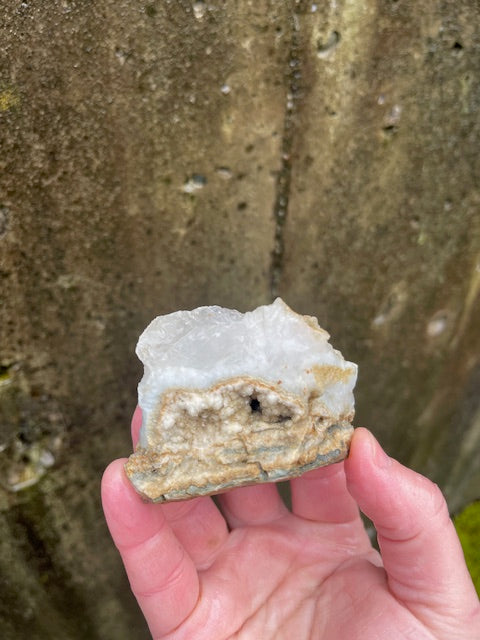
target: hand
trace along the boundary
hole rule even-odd
[[[124,459],[113,462],[105,472],[102,485],[103,504],[109,528],[122,557],[134,593],[156,640],[223,640],[229,638],[256,640],[304,638],[345,640],[404,639],[471,640],[480,639],[480,605],[464,561],[464,557],[441,492],[433,483],[388,457],[367,429],[357,428],[347,461],[313,471],[291,482],[293,512],[287,511],[273,483],[236,489],[219,496],[221,512],[209,496],[163,505],[142,502],[123,472]],[[371,518],[377,529],[381,555],[372,548],[359,515],[358,507]],[[141,415],[137,409],[131,424],[136,439]]]

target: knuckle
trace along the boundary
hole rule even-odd
[[[427,479],[428,484],[427,495],[428,502],[427,507],[431,517],[444,520],[449,519],[449,515],[447,503],[443,494],[439,486],[435,483]]]

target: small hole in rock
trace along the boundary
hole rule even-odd
[[[157,12],[157,9],[152,5],[146,5],[145,8],[145,12],[148,17],[152,17],[156,16]]]
[[[398,130],[398,127],[394,125],[389,124],[382,127],[382,129],[385,135],[390,136],[396,134]]]
[[[9,372],[11,367],[11,365],[0,365],[0,378],[6,378],[9,376]]]
[[[261,413],[262,412],[261,405],[258,399],[256,398],[251,398],[250,401],[250,407],[252,412],[257,412]]]
[[[336,48],[339,43],[341,39],[341,34],[337,31],[332,31],[326,40],[321,40],[321,39],[317,41],[317,53],[318,57],[325,57],[332,51]]]

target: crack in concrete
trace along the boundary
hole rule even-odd
[[[304,0],[293,0],[292,5],[290,49],[288,59],[288,68],[287,75],[288,81],[281,149],[281,166],[277,176],[273,212],[275,224],[274,243],[271,255],[270,278],[270,290],[272,301],[278,296],[284,265],[285,239],[284,234],[287,217],[291,186],[292,162],[292,155],[296,126],[296,116],[300,94],[301,73],[300,69],[299,16],[302,12]]]

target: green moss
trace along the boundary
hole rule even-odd
[[[462,545],[468,567],[477,591],[480,597],[480,501],[476,501],[468,506],[454,518],[454,523]]]

